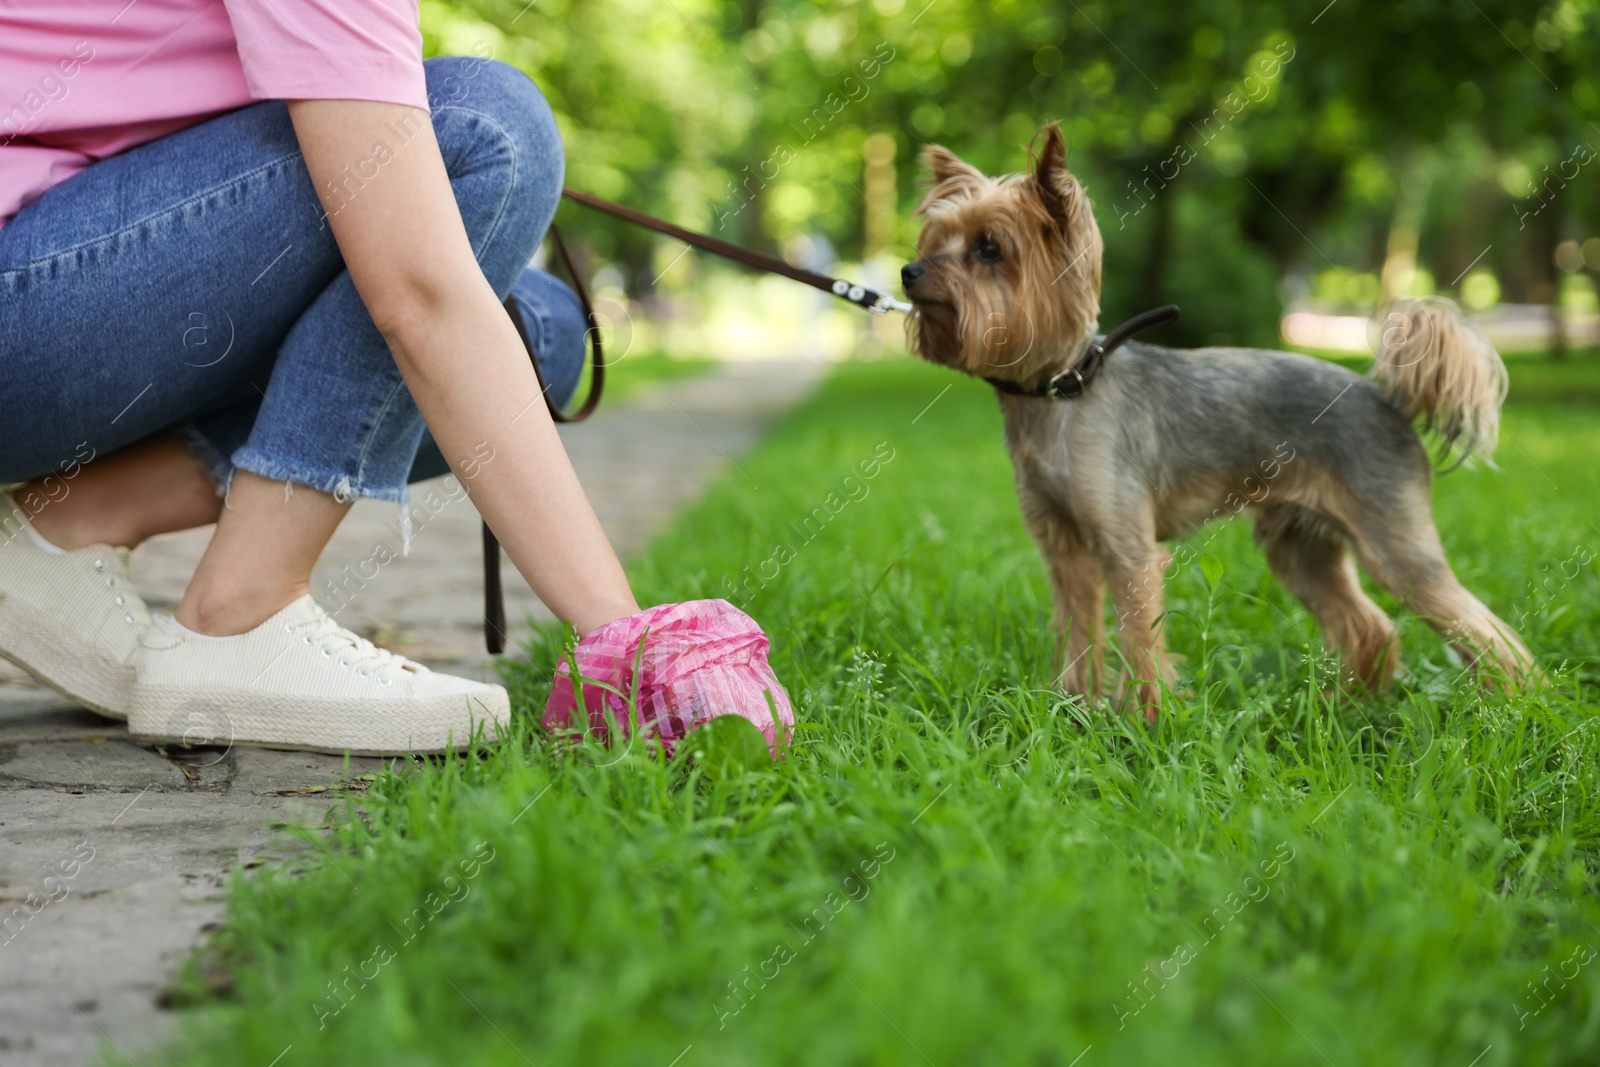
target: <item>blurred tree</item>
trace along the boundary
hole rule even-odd
[[[1174,341],[1272,341],[1285,290],[1331,270],[1344,293],[1376,297],[1355,279],[1372,272],[1388,291],[1456,285],[1467,267],[1499,273],[1508,297],[1553,305],[1557,298],[1556,245],[1592,236],[1600,223],[1600,186],[1581,146],[1600,145],[1600,104],[1592,29],[1600,0],[1564,0],[1535,8],[1508,0],[1397,0],[1381,5],[1196,0],[1159,11],[1125,0],[835,0],[537,0],[425,0],[424,25],[428,50],[467,52],[480,44],[532,74],[550,97],[566,138],[572,183],[753,246],[788,247],[801,235],[819,235],[847,258],[878,250],[905,256],[914,240],[920,145],[939,140],[990,172],[1020,169],[1029,140],[1044,121],[1060,119],[1106,237],[1106,320],[1170,299],[1185,305]],[[666,265],[658,241],[602,219],[583,218],[585,241],[623,266],[633,288],[648,288]],[[899,199],[886,211],[882,189]]]

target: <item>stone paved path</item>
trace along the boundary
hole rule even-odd
[[[318,825],[330,803],[322,788],[374,771],[381,761],[317,756],[244,749],[167,756],[132,745],[122,727],[79,709],[0,661],[0,1064],[58,1067],[96,1060],[137,1063],[173,1031],[174,1017],[155,1006],[160,993],[207,928],[223,918],[222,889],[231,866],[315,846],[273,828],[275,824]],[[822,364],[790,362],[727,364],[705,377],[647,388],[636,400],[562,433],[612,542],[624,557],[638,551],[821,379]],[[414,487],[417,514],[410,555],[373,570],[380,543],[399,551],[395,508],[362,501],[345,522],[315,575],[319,596],[348,626],[435,667],[485,678],[493,676],[482,642],[479,521],[470,503],[435,493],[436,508],[427,507],[427,487]],[[156,608],[173,606],[205,542],[205,530],[155,540],[135,553],[134,576]],[[508,620],[549,617],[513,568],[505,566]]]

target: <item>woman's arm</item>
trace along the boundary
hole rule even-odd
[[[463,484],[515,564],[542,600],[581,634],[639,610],[622,569],[582,489],[546,409],[530,361],[513,326],[474,258],[430,122],[426,123],[350,201],[327,206],[329,223],[352,278],[443,454],[459,472],[467,461],[492,453]],[[412,111],[400,105],[358,101],[291,101],[288,108],[313,182],[319,189],[336,186],[341,168],[358,164],[368,147],[386,137],[385,126]]]

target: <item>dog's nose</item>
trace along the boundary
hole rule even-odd
[[[901,278],[903,288],[908,290],[925,272],[925,268],[920,263],[911,263],[902,267]]]

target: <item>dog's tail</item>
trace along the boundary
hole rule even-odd
[[[1499,412],[1508,390],[1507,372],[1502,360],[1482,331],[1469,321],[1454,302],[1442,297],[1393,300],[1380,312],[1376,359],[1370,374],[1401,412],[1438,434],[1447,455],[1460,446],[1460,463],[1475,452],[1493,467],[1492,456],[1498,435]]]

